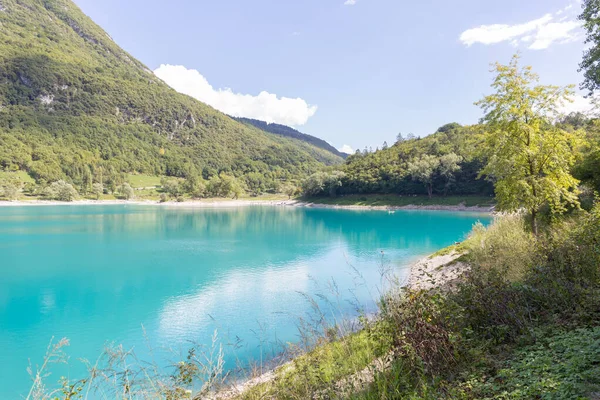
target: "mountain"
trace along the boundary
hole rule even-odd
[[[123,50],[70,0],[0,0],[0,169],[19,169],[28,171],[38,181],[51,181],[66,178],[78,184],[86,174],[135,172],[179,176],[202,173],[206,178],[223,171],[238,176],[250,173],[261,173],[280,180],[303,176],[328,165],[342,163],[342,158],[305,141],[279,136],[233,120],[224,114],[190,97],[176,92],[152,73],[147,67]]]
[[[327,151],[339,157],[346,158],[349,154],[338,151],[337,149],[325,141],[317,137],[300,132],[290,127],[274,123],[269,123],[255,119],[245,118],[239,118],[233,117],[236,121],[246,124],[251,125],[264,131],[286,137],[300,140],[311,144]]]

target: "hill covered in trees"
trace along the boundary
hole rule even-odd
[[[348,154],[341,152],[324,140],[311,135],[306,134],[287,126],[274,123],[269,123],[255,119],[245,118],[233,118],[237,121],[246,124],[251,125],[264,131],[282,136],[300,140],[311,144],[317,147],[330,152],[340,157],[346,158]]]
[[[324,166],[343,162],[339,156],[305,142],[268,133],[246,124],[242,124],[198,101],[174,91],[140,62],[124,51],[98,26],[85,15],[69,0],[2,0],[0,13],[0,170],[25,170],[40,183],[65,179],[78,186],[91,185],[90,180],[105,181],[115,175],[127,172],[180,177],[201,176],[205,179],[223,173],[238,177],[253,173],[278,181],[296,178],[313,173]]]
[[[488,156],[481,150],[485,149],[485,125],[462,126],[456,123],[450,123],[441,127],[433,134],[420,138],[416,137],[404,138],[400,136],[394,145],[371,152],[358,152],[346,158],[346,163],[332,171],[319,171],[304,181],[303,188],[304,193],[309,196],[331,196],[351,194],[386,194],[444,196],[449,195],[467,195],[490,196],[494,195],[493,178],[480,176],[483,168],[488,163]],[[577,160],[573,169],[573,175],[592,189],[600,190],[600,182],[598,178],[600,167],[600,120],[588,118],[581,114],[573,114],[563,118],[554,125],[568,132],[584,130],[586,138],[586,145],[578,147]]]

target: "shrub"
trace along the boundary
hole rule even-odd
[[[17,184],[12,182],[8,182],[0,186],[0,196],[1,196],[8,200],[17,200],[20,190],[20,185]]]
[[[214,197],[227,197],[231,196],[234,198],[238,198],[243,192],[241,187],[235,178],[231,176],[222,173],[218,176],[214,176],[208,183],[206,187],[206,190],[209,196]]]
[[[443,294],[425,291],[419,291],[405,290],[401,294],[395,293],[385,297],[381,305],[382,319],[390,323],[394,346],[402,358],[405,365],[414,373],[430,376],[441,373],[454,367],[458,361],[458,351],[455,332],[456,326],[449,315],[453,313],[452,308]]]
[[[133,189],[129,184],[130,183],[123,183],[119,188],[118,192],[124,199],[129,200],[133,199],[135,197],[135,193]]]
[[[47,198],[54,200],[69,202],[73,201],[77,198],[78,194],[74,187],[70,184],[62,180],[53,183],[45,189],[44,194]]]
[[[486,228],[481,224],[476,224],[471,234],[464,244],[467,251],[469,262],[477,268],[496,271],[503,274],[511,281],[516,281],[523,277],[526,272],[531,269],[538,260],[535,237],[530,233],[526,231],[524,218],[520,215],[504,215],[496,218],[493,224]]]
[[[203,198],[206,194],[206,185],[203,179],[195,175],[190,175],[192,176],[187,177],[182,186],[182,190],[187,193],[193,198]]]
[[[546,261],[529,274],[524,281],[532,288],[532,299],[540,311],[550,312],[568,320],[579,320],[583,322],[598,321],[600,317],[600,203],[597,202],[590,213],[584,213],[573,220],[560,222],[549,233],[542,244],[544,253],[547,254]]]
[[[162,188],[165,193],[172,197],[177,197],[183,194],[182,185],[180,185],[180,183],[178,179],[174,178],[162,178],[161,181]]]
[[[327,195],[333,197],[335,197],[342,186],[342,182],[345,177],[345,173],[340,171],[335,171],[331,173],[318,172],[305,179],[302,184],[302,191],[304,195],[309,196]]]

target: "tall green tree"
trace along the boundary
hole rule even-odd
[[[423,155],[420,159],[412,161],[408,166],[408,171],[414,180],[421,182],[426,186],[429,198],[431,198],[433,193],[433,179],[440,165],[440,159],[433,155]]]
[[[462,157],[454,153],[450,153],[444,155],[440,157],[439,170],[440,176],[444,178],[445,182],[444,189],[444,196],[446,196],[450,186],[454,183],[455,175],[461,168],[459,164],[462,162]]]
[[[489,161],[481,173],[495,180],[496,195],[500,209],[511,211],[524,208],[530,213],[532,230],[536,235],[538,231],[538,214],[543,205],[548,204],[553,214],[565,211],[568,206],[578,206],[577,190],[578,182],[571,174],[571,169],[575,161],[575,149],[580,139],[580,131],[565,131],[552,122],[558,114],[556,109],[572,95],[572,86],[564,87],[537,85],[538,77],[529,66],[522,68],[518,66],[519,56],[515,55],[509,65],[495,64],[496,77],[492,85],[496,92],[476,103],[486,112],[483,121],[486,125],[486,144],[484,151]]]
[[[583,25],[586,32],[586,38],[585,42],[589,47],[584,53],[582,61],[579,66],[580,70],[584,72],[584,81],[581,85],[581,89],[587,89],[591,94],[600,88],[600,0],[583,0],[583,12],[579,15],[579,19],[583,21]]]

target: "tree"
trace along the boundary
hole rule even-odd
[[[388,149],[388,145],[387,141],[384,141],[382,146],[382,150],[386,150]]]
[[[90,167],[86,165],[83,169],[81,180],[81,190],[83,194],[87,193],[92,190],[93,176]]]
[[[121,184],[124,183],[124,175],[118,172],[111,166],[108,170],[108,171],[106,175],[106,186],[110,193],[114,193]]]
[[[581,89],[587,89],[590,95],[600,88],[600,1],[596,0],[584,0],[583,5],[583,12],[579,15],[579,19],[584,22],[583,26],[587,34],[585,42],[590,47],[584,53],[582,61],[579,66],[579,71],[584,73],[584,82],[580,84]]]
[[[483,149],[488,161],[481,173],[495,180],[496,195],[500,209],[510,211],[525,208],[531,216],[531,228],[535,235],[538,231],[538,215],[542,206],[548,204],[553,214],[565,211],[567,206],[578,206],[577,190],[578,180],[571,175],[570,171],[575,161],[574,148],[578,143],[580,135],[579,131],[569,132],[554,124],[552,119],[558,115],[557,109],[572,93],[572,87],[564,87],[533,85],[539,80],[529,67],[519,68],[518,62],[519,58],[517,54],[507,66],[496,64],[494,68],[497,74],[492,86],[497,92],[486,97],[477,103],[485,112],[483,120],[486,125],[486,145]]]
[[[232,194],[232,197],[237,199],[243,192],[243,191],[238,181],[232,176],[228,175],[224,173],[222,173],[217,176],[213,176],[206,186],[206,190],[208,194],[212,197],[228,197]]]
[[[462,160],[462,157],[454,153],[450,153],[442,156],[439,160],[439,167],[438,167],[440,176],[444,178],[445,182],[444,191],[444,196],[448,195],[447,194],[448,190],[454,181],[455,175],[461,168],[459,164]]]
[[[133,199],[135,197],[135,193],[133,188],[131,187],[129,183],[125,182],[118,188],[119,193],[124,199],[129,200]]]
[[[22,185],[20,183],[13,181],[3,183],[0,187],[0,195],[8,200],[12,201],[13,200],[17,200]]]
[[[322,172],[318,172],[313,174],[306,179],[302,182],[302,191],[304,195],[309,196],[314,196],[322,194],[325,186],[324,180],[326,174]]]
[[[191,173],[186,179],[182,185],[182,190],[187,193],[191,195],[192,198],[201,198],[205,196],[206,192],[206,186],[203,179],[197,175]]]
[[[423,155],[420,159],[414,160],[408,164],[408,172],[414,180],[421,182],[426,186],[429,198],[431,198],[433,193],[433,178],[440,164],[440,160],[436,156],[430,155]]]
[[[339,171],[335,171],[330,174],[326,174],[323,182],[324,184],[324,189],[328,191],[329,196],[334,197],[336,196],[338,191],[342,186],[342,181],[345,177],[345,173]]]
[[[74,187],[70,184],[62,180],[54,182],[47,187],[44,193],[46,197],[55,200],[69,202],[73,201],[77,198],[78,194]]]
[[[176,197],[180,196],[182,193],[182,189],[178,179],[174,178],[168,178],[164,177],[162,178],[161,179],[161,184],[163,191],[169,195],[169,196]]]
[[[96,200],[99,200],[101,195],[103,194],[103,185],[100,183],[94,183],[92,186],[92,194],[96,196]]]
[[[266,188],[266,181],[265,177],[261,173],[255,172],[251,172],[246,175],[246,184],[252,196],[258,196],[264,192]]]
[[[458,123],[454,122],[443,125],[439,128],[438,128],[437,132],[447,133],[453,130],[458,129],[462,127],[463,126]]]
[[[282,193],[286,194],[288,197],[288,199],[290,199],[298,193],[298,189],[295,185],[291,184],[287,184],[282,187]]]

